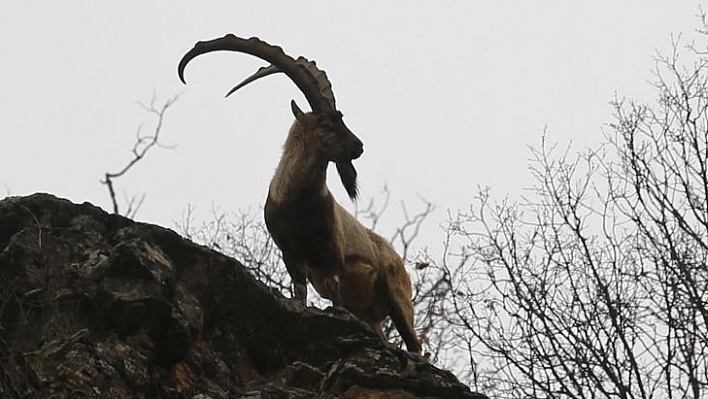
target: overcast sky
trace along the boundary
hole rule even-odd
[[[244,54],[215,53],[193,60],[186,71],[187,85],[182,85],[175,74],[178,61],[199,40],[213,39],[230,32],[243,37],[256,36],[283,47],[291,56],[304,55],[326,70],[347,124],[365,143],[365,154],[357,162],[362,198],[374,197],[387,183],[396,201],[405,200],[415,206],[417,193],[438,205],[438,218],[443,218],[447,209],[467,208],[479,185],[491,187],[494,197],[518,197],[532,182],[527,166],[528,145],[536,145],[546,125],[550,142],[573,143],[577,150],[600,142],[604,123],[611,121],[610,102],[616,94],[650,101],[655,97],[649,83],[656,49],[666,53],[673,33],[691,33],[697,26],[698,1],[540,1],[528,2],[496,1],[306,1],[116,1],[93,1],[12,2],[3,6],[0,21],[4,57],[0,67],[3,134],[0,146],[0,196],[47,192],[79,202],[88,201],[110,210],[106,188],[98,182],[106,171],[118,171],[129,159],[136,129],[141,123],[148,132],[154,121],[135,101],[149,102],[154,92],[159,103],[181,92],[180,100],[168,111],[162,134],[164,144],[177,145],[176,150],[156,150],[116,185],[130,195],[148,194],[137,218],[170,227],[190,203],[205,213],[213,202],[225,210],[261,206],[292,118],[288,101],[294,97],[304,109],[307,101],[285,76],[269,77],[224,100],[225,91],[265,63]],[[350,205],[338,180],[330,179],[330,186],[344,205]],[[440,240],[436,232],[427,239]]]

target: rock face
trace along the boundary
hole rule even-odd
[[[380,341],[372,330],[343,311],[306,308],[259,283],[236,260],[183,239],[171,230],[109,214],[88,203],[78,205],[44,193],[23,197],[10,197],[0,202],[0,398],[64,398],[75,397],[138,398],[333,398],[418,398],[423,397],[484,398],[471,392],[450,373],[436,368],[418,356],[396,349]]]

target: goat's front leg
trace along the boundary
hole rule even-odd
[[[333,306],[341,308],[342,306],[342,302],[340,288],[340,280],[338,275],[334,274],[329,276],[325,279],[325,287],[329,293]]]
[[[288,257],[284,256],[284,262],[292,281],[292,289],[294,298],[304,305],[306,305],[307,299],[307,268],[305,264],[294,261]]]
[[[297,282],[293,281],[293,287],[294,295],[295,299],[299,301],[301,304],[306,305],[307,297],[307,282],[301,283],[303,282]]]

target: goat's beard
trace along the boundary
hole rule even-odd
[[[339,176],[346,191],[351,200],[356,200],[358,195],[357,178],[357,172],[353,165],[351,160],[341,160],[335,162]]]

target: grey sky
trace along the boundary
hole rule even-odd
[[[225,91],[264,63],[242,54],[211,54],[194,60],[186,70],[187,86],[180,84],[175,71],[180,57],[198,41],[216,38],[230,32],[242,36],[258,36],[294,56],[305,55],[327,72],[348,125],[365,143],[365,154],[355,164],[359,171],[362,198],[372,197],[387,182],[395,198],[414,202],[417,193],[446,209],[466,208],[480,184],[492,186],[494,196],[518,196],[531,182],[527,168],[528,144],[537,144],[545,125],[551,141],[565,144],[572,139],[576,148],[595,145],[602,137],[602,124],[611,120],[610,100],[616,95],[652,100],[653,52],[668,50],[672,33],[691,33],[698,25],[696,1],[514,2],[510,1],[396,2],[151,1],[73,2],[17,2],[4,6],[0,22],[5,55],[0,70],[4,83],[2,93],[3,138],[0,148],[0,190],[19,196],[43,190],[78,202],[89,201],[109,210],[109,198],[99,180],[105,171],[115,171],[129,159],[136,128],[144,122],[149,130],[153,121],[134,101],[148,102],[155,92],[159,103],[179,92],[183,96],[168,112],[162,141],[177,145],[177,151],[157,150],[117,185],[131,195],[148,194],[137,219],[171,226],[189,203],[206,213],[212,202],[227,210],[261,205],[292,119],[288,100],[294,98],[305,108],[304,98],[284,76],[267,78],[224,100]],[[330,179],[330,186],[344,205],[349,205],[337,179]]]

